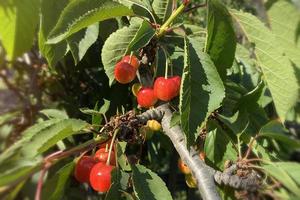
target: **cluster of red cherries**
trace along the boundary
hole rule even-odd
[[[94,156],[88,156],[84,155],[80,157],[76,164],[75,169],[74,175],[77,181],[81,183],[87,183],[96,191],[103,193],[107,192],[109,190],[111,183],[111,171],[115,168],[116,164],[116,160],[115,156],[114,149],[112,149],[110,159],[108,163],[109,153],[108,147],[111,141],[107,142],[107,143],[100,145]]]
[[[179,95],[181,80],[181,76],[174,76],[169,78],[161,77],[157,77],[154,83],[153,87],[141,87],[137,94],[137,101],[140,106],[144,108],[149,108],[155,105],[158,100],[169,101],[175,97]],[[127,55],[122,58],[122,60],[116,64],[114,72],[115,79],[120,83],[125,84],[129,83],[135,79],[137,71],[140,65],[139,59],[133,55]]]

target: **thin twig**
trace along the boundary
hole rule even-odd
[[[42,189],[45,175],[48,170],[51,166],[53,164],[49,163],[48,164],[47,162],[41,171],[40,176],[38,182],[38,184],[36,190],[35,196],[35,200],[40,200],[41,198]]]
[[[0,73],[0,76],[4,82],[8,89],[15,93],[15,94],[22,102],[25,99],[23,95],[20,93],[20,89],[15,86],[9,81],[7,76],[6,75],[2,70]]]
[[[255,137],[252,137],[249,143],[249,145],[246,153],[243,159],[247,159],[249,156],[252,150],[252,147],[254,143],[257,138],[257,134]]]
[[[194,6],[193,6],[190,8],[185,9],[184,12],[186,13],[194,10],[198,8],[206,7],[207,5],[207,3],[201,3],[203,4],[198,4]]]

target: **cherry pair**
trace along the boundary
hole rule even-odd
[[[114,72],[115,79],[119,82],[123,84],[126,84],[134,80],[136,76],[136,72],[140,64],[138,59],[136,56],[132,55],[126,55],[128,56],[124,56],[121,61],[116,64]]]
[[[89,183],[93,189],[99,192],[106,192],[109,190],[111,183],[111,172],[114,168],[116,163],[114,150],[111,154],[110,164],[107,165],[106,163],[108,159],[109,154],[107,150],[108,149],[104,147],[104,148],[100,146],[100,149],[96,152],[94,156],[82,156],[78,161],[75,168],[75,178],[81,183]]]
[[[156,103],[158,99],[164,101],[169,101],[175,97],[179,95],[181,81],[181,77],[177,76],[176,76],[169,78],[159,77],[155,80],[153,88],[148,87],[144,87],[140,89],[137,95],[137,101],[140,106],[146,108],[148,108],[152,106]]]

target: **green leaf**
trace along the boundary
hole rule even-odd
[[[139,16],[143,16],[148,18],[154,22],[155,23],[156,23],[155,18],[152,12],[152,8],[150,4],[150,2],[146,2],[149,0],[114,0],[126,6],[133,11],[135,15]]]
[[[133,11],[126,7],[114,1],[110,0],[103,0],[99,1],[91,0],[72,0],[63,11],[56,25],[51,32],[48,38],[47,43],[57,43],[68,37],[74,33],[97,22],[104,21],[104,20],[121,16],[133,15]]]
[[[110,101],[109,101],[105,99],[104,98],[104,103],[98,111],[97,106],[95,106],[95,109],[83,108],[78,109],[83,113],[91,115],[99,115],[101,116],[105,114],[109,109],[110,105]]]
[[[265,171],[271,176],[275,178],[282,183],[285,187],[296,195],[299,195],[300,193],[300,189],[297,185],[296,183],[290,175],[287,169],[290,170],[299,170],[299,164],[297,165],[291,165],[291,166],[287,168],[287,165],[288,163],[282,165],[282,162],[275,162],[273,163],[267,164],[262,166]]]
[[[98,113],[96,114],[92,114],[92,125],[100,125],[102,123],[103,117],[104,116],[100,115]],[[94,111],[95,109],[96,111],[100,108],[98,108],[98,104],[99,102],[97,101],[94,107]],[[94,129],[98,131],[100,130],[100,126],[98,127],[94,127]]]
[[[126,198],[122,198],[124,195],[124,191],[126,191],[128,186],[129,176],[130,175],[126,173],[117,168],[115,168],[112,172],[112,183],[110,188],[105,197],[105,200],[109,200],[124,199],[128,199]],[[126,196],[126,193],[125,194]]]
[[[128,161],[125,153],[127,144],[127,142],[118,142],[117,146],[118,146],[117,150],[117,154],[118,162],[121,168],[125,171],[131,171],[131,167]]]
[[[3,198],[6,200],[15,200],[20,191],[24,186],[26,182],[26,181],[26,180],[19,183],[15,186],[14,187],[10,192],[9,190],[9,194],[8,194]]]
[[[36,159],[26,160],[22,159],[22,160],[13,161],[4,165],[0,165],[0,187],[2,186],[9,185],[18,181],[26,177],[33,172],[37,170],[36,169],[40,163],[40,160]]]
[[[299,187],[300,183],[300,164],[295,162],[276,162],[277,166],[281,166],[279,167],[281,168],[288,173],[291,178],[298,184]]]
[[[5,1],[1,1],[0,6],[0,39],[7,53],[8,59],[12,60],[21,55],[32,47],[39,19],[39,14],[40,0],[17,0],[19,1],[11,0],[7,0]]]
[[[110,101],[109,101],[105,99],[103,99],[104,101],[104,103],[101,107],[99,111],[100,113],[105,114],[109,109],[110,105]]]
[[[52,109],[44,109],[39,112],[43,114],[46,116],[50,119],[52,118],[57,119],[67,119],[69,118],[67,114],[64,110]]]
[[[103,113],[100,112],[92,109],[86,108],[80,108],[79,110],[83,113],[85,114],[98,116],[102,116]]]
[[[230,10],[232,15],[236,21],[240,26],[245,35],[249,41],[255,44],[255,54],[258,64],[261,68],[264,76],[264,80],[265,80],[270,91],[275,105],[276,110],[282,122],[285,120],[286,113],[294,106],[298,98],[298,88],[297,79],[293,68],[290,62],[286,56],[283,56],[283,51],[280,46],[274,34],[264,26],[265,25],[261,22],[254,16],[248,13],[245,13],[234,10]]]
[[[66,185],[68,181],[72,175],[75,164],[73,161],[64,166],[56,172],[56,174],[49,179],[45,184],[43,188],[42,199],[54,200],[61,199],[62,199]]]
[[[268,15],[272,29],[272,31],[276,36],[278,42],[283,49],[286,54],[298,67],[300,70],[300,45],[297,46],[296,42],[297,38],[298,31],[297,29],[299,25],[300,20],[300,16],[299,11],[291,2],[285,1],[278,1],[272,5],[272,7],[268,11]]]
[[[197,42],[190,40],[186,38],[185,41],[184,67],[183,71],[181,88],[180,95],[180,104],[181,124],[184,131],[186,135],[188,147],[194,142],[197,129],[199,127],[205,122],[207,118],[213,111],[219,107],[225,95],[225,91],[224,86],[220,77],[213,63],[207,54],[202,52]]]
[[[156,15],[159,19],[159,21],[161,24],[167,20],[170,16],[172,14],[173,0],[154,0],[152,4],[153,9]]]
[[[112,171],[111,176],[111,184],[110,188],[105,197],[105,200],[113,200],[120,199],[121,195],[120,190],[120,185],[121,171],[118,169],[116,168]]]
[[[220,126],[214,122],[210,122],[208,126],[210,131],[209,132],[206,137],[204,146],[204,150],[206,157],[206,158],[214,167],[218,167],[221,170],[225,169],[224,168],[224,162],[227,160],[235,161],[237,157],[237,152],[234,148],[229,136],[228,136],[226,132],[224,132]]]
[[[226,69],[231,67],[233,63],[235,54],[236,44],[236,38],[232,24],[232,20],[228,11],[226,7],[218,0],[208,0],[208,23],[207,32],[206,51],[210,56],[216,67],[222,79],[224,80],[226,76]]]
[[[21,112],[19,111],[13,111],[15,112],[2,113],[0,117],[0,126],[4,123],[5,123],[13,119],[18,116]]]
[[[55,25],[62,11],[67,4],[69,0],[42,0],[41,3],[40,27],[39,34],[39,49],[44,57],[48,60],[47,61],[51,67],[54,67],[60,59],[64,58],[63,57],[67,52],[67,42],[65,41],[61,41],[60,43],[54,44],[46,44],[46,41],[49,34],[52,29]]]
[[[4,164],[3,163],[9,159],[12,159],[12,157],[16,157],[18,156],[17,152],[22,146],[26,146],[26,143],[31,140],[32,137],[37,134],[41,131],[61,121],[60,119],[52,119],[50,120],[44,121],[40,123],[36,124],[31,127],[27,129],[23,132],[23,137],[7,149],[0,155],[0,166]]]
[[[115,65],[124,55],[128,54],[132,51],[134,51],[147,45],[154,35],[156,31],[152,27],[146,20],[136,19],[131,20],[131,25],[128,27],[124,27],[111,34],[103,46],[102,51],[102,62],[107,75],[109,79],[111,85],[114,80],[114,71]]]
[[[300,148],[300,141],[296,139],[292,138],[287,135],[287,131],[280,122],[276,121],[272,120],[274,121],[271,121],[264,126],[263,126],[259,132],[259,136],[261,137],[265,137],[279,141],[289,146],[289,148]]]
[[[179,112],[173,112],[172,117],[170,122],[170,126],[171,128],[175,126],[180,124],[181,117]]]
[[[97,40],[99,32],[99,23],[96,23],[92,25],[75,33],[69,37],[67,38],[67,42],[70,48],[70,50],[72,54],[76,65],[78,64],[78,63],[83,57],[86,53],[90,46]]]
[[[261,79],[261,74],[259,71],[257,66],[256,65],[255,61],[251,56],[251,52],[243,46],[239,44],[238,43],[236,50],[236,60],[238,63],[240,67],[240,71],[238,75],[240,76],[240,82],[243,86],[249,90],[251,90],[258,85],[258,84]]]
[[[165,184],[158,175],[153,172],[145,167],[141,165],[132,166],[133,173],[132,175],[133,185],[134,191],[139,200],[170,200],[173,198],[172,197]]]
[[[31,138],[21,150],[22,154],[27,157],[33,157],[44,152],[54,145],[59,141],[64,139],[74,134],[80,133],[83,129],[87,127],[88,124],[84,121],[77,119],[63,119],[56,123],[40,131]]]

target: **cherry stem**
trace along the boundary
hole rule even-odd
[[[110,165],[111,156],[114,142],[117,134],[119,131],[119,129],[116,129],[114,132],[111,142],[108,154],[108,158],[106,164],[106,165]]]
[[[182,13],[190,2],[188,1],[184,1],[183,4],[180,5],[171,15],[167,20],[160,28],[157,34],[158,39],[159,38],[165,34],[169,28],[169,27],[172,23],[178,16],[179,15]]]
[[[169,78],[168,77],[168,70],[169,66],[167,58],[166,57],[166,62],[165,66],[166,64],[165,69],[165,79]]]
[[[169,66],[170,60],[169,59],[169,55],[166,49],[162,46],[161,47],[161,48],[163,51],[165,55],[166,60],[165,69],[165,79],[169,78],[168,77]],[[171,67],[171,73],[173,76],[173,71]]]
[[[254,143],[257,138],[257,136],[254,137],[250,139],[252,140],[250,140],[248,148],[246,153],[243,159],[247,159],[249,156],[251,152],[252,148],[252,147]]]
[[[133,52],[130,53],[129,64],[130,64],[132,60],[132,58]]]

